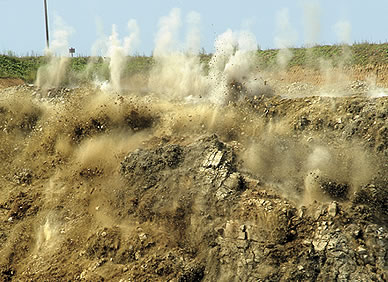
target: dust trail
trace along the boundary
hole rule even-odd
[[[122,81],[123,73],[127,63],[127,56],[133,51],[135,46],[139,43],[139,28],[136,21],[132,19],[128,22],[127,26],[130,33],[130,35],[126,37],[122,40],[120,40],[116,25],[112,25],[112,33],[109,38],[108,45],[107,57],[109,57],[110,81],[110,86],[114,91],[118,91],[122,90]]]
[[[352,58],[352,53],[350,48],[351,40],[351,24],[349,21],[341,20],[336,23],[334,27],[337,36],[337,40],[341,43],[342,47],[342,53],[339,59],[338,66],[338,67],[343,69],[351,60]]]
[[[321,16],[321,8],[319,2],[316,0],[307,0],[303,2],[304,27],[305,31],[305,43],[307,47],[311,47],[318,44],[320,36],[321,30],[321,24],[320,20]]]
[[[342,21],[338,21],[334,26],[334,30],[340,43],[343,44],[351,44],[351,30],[352,30],[350,22],[345,20],[340,20]]]
[[[351,24],[347,21],[341,20],[336,23],[333,28],[337,36],[337,40],[341,43],[341,53],[330,60],[321,58],[319,60],[319,67],[322,74],[325,80],[319,91],[321,96],[336,97],[351,95],[348,89],[351,79],[348,74],[344,71],[346,67],[350,62],[352,58],[352,54],[351,50],[349,46],[351,38]]]
[[[187,20],[188,29],[186,39],[186,47],[185,49],[190,53],[194,54],[198,54],[200,50],[201,38],[200,28],[201,18],[200,14],[194,11],[192,11],[187,15],[186,22]]]
[[[192,97],[199,98],[207,92],[207,84],[204,70],[204,66],[200,63],[200,59],[197,52],[200,41],[198,30],[198,26],[200,19],[199,15],[193,12],[188,15],[189,30],[185,45],[179,42],[178,35],[182,22],[181,17],[181,13],[179,9],[173,9],[168,16],[161,18],[159,25],[159,30],[155,39],[155,48],[154,53],[155,65],[151,71],[148,82],[148,86],[150,90],[165,99],[181,100]],[[180,46],[186,46],[187,50],[180,50]]]
[[[181,26],[181,12],[179,8],[175,8],[171,10],[169,15],[161,18],[159,22],[159,30],[156,36],[155,41],[155,46],[153,54],[156,57],[162,57],[177,51],[179,47],[178,38],[177,39],[179,29]]]
[[[58,87],[65,83],[67,71],[67,67],[69,63],[69,59],[67,55],[69,44],[68,40],[74,31],[71,27],[66,24],[59,16],[55,16],[54,27],[53,39],[49,50],[45,50],[45,52],[48,60],[48,64],[44,66],[40,67],[37,73],[36,85],[42,88],[46,89],[51,88]]]
[[[98,18],[96,18],[96,23],[95,21],[96,28],[97,38],[96,40],[91,47],[91,53],[92,57],[100,57],[104,56],[107,52],[108,46],[107,47],[107,42],[109,41],[108,37],[105,35],[104,30],[103,23],[102,19]]]
[[[275,46],[280,49],[277,56],[277,62],[280,69],[284,71],[288,65],[289,61],[292,59],[293,53],[289,48],[293,46],[292,45],[296,43],[297,39],[297,33],[292,27],[289,21],[289,14],[288,9],[284,8],[278,12],[276,18],[277,28],[278,32],[274,39]]]
[[[55,247],[59,248],[61,246],[57,245],[60,243],[59,232],[60,232],[59,227],[57,220],[55,220],[53,215],[48,215],[44,224],[43,224],[38,228],[37,235],[36,248],[36,252],[40,254],[47,254],[50,250],[51,249]]]

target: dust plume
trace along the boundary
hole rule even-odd
[[[210,101],[216,104],[223,104],[232,101],[237,101],[245,95],[249,96],[258,93],[265,87],[262,79],[257,76],[257,57],[254,55],[257,50],[257,42],[255,37],[250,31],[243,31],[237,32],[229,30],[218,36],[215,42],[215,52],[209,63],[209,77],[212,88],[210,95]]]
[[[161,18],[159,22],[159,30],[157,33],[155,40],[155,46],[153,54],[155,57],[159,57],[168,55],[179,50],[178,36],[178,32],[181,25],[181,12],[179,8],[175,8],[171,10],[169,15]]]
[[[47,89],[62,86],[66,79],[67,69],[69,63],[69,59],[67,55],[69,44],[68,40],[74,31],[71,27],[66,24],[59,16],[55,16],[54,27],[53,39],[51,43],[50,48],[45,50],[48,62],[47,64],[39,68],[38,73],[37,71],[36,85],[44,89]]]
[[[320,20],[321,16],[321,8],[318,0],[307,0],[303,2],[304,30],[305,28],[305,37],[304,41],[307,47],[313,47],[314,45],[318,44],[320,36],[321,30],[321,24]]]
[[[320,95],[325,96],[332,96],[337,97],[349,95],[347,88],[351,82],[351,79],[348,74],[344,71],[350,63],[352,59],[352,52],[350,48],[351,32],[351,24],[347,21],[342,20],[336,23],[333,28],[337,36],[337,40],[340,44],[341,52],[336,56],[331,59],[327,59],[319,58],[319,69],[325,80],[320,90]]]
[[[306,205],[314,201],[329,201],[333,199],[332,195],[327,194],[323,189],[327,183],[337,183],[350,186],[341,197],[348,198],[361,187],[371,181],[375,174],[376,167],[373,162],[373,158],[360,147],[356,144],[344,144],[338,148],[325,145],[298,140],[291,138],[286,135],[271,131],[267,128],[256,141],[249,145],[246,152],[242,155],[242,159],[247,168],[256,175],[260,175],[265,183],[270,183],[281,193],[288,198],[300,204]]]
[[[55,217],[52,215],[48,215],[44,224],[39,227],[37,232],[36,251],[37,253],[42,254],[42,253],[47,254],[49,250],[55,247],[59,248],[60,246],[58,245],[60,241],[59,238],[59,234],[60,230],[59,229],[58,224],[53,218]]]
[[[203,66],[198,55],[200,40],[198,29],[200,18],[198,14],[194,12],[190,13],[187,18],[189,26],[189,30],[185,44],[180,43],[178,37],[179,32],[182,22],[181,17],[181,13],[179,9],[173,9],[168,16],[162,18],[159,23],[159,30],[155,39],[155,47],[154,54],[155,64],[150,73],[148,82],[148,86],[150,90],[165,99],[180,100],[202,97],[207,92],[208,88]],[[180,50],[184,45],[186,49]]]
[[[127,63],[128,57],[131,52],[133,52],[134,48],[139,42],[139,28],[136,21],[132,19],[128,22],[127,26],[130,33],[130,35],[126,37],[122,40],[120,40],[116,25],[112,25],[112,33],[109,37],[108,46],[108,50],[106,55],[109,59],[110,81],[110,87],[115,91],[121,91],[122,87],[121,80],[122,82],[123,72]]]
[[[341,20],[342,21],[338,21],[334,26],[334,30],[336,34],[340,44],[351,44],[351,25],[349,21]]]
[[[192,13],[188,15],[189,31],[185,44],[180,43],[178,37],[179,31],[182,24],[180,9],[172,9],[168,17],[163,17],[159,23],[159,30],[155,39],[155,49],[154,51],[155,65],[151,70],[148,84],[150,90],[160,95],[166,99],[184,99],[188,97],[199,96],[204,95],[207,89],[203,67],[198,56],[197,50],[200,40],[197,28],[200,19],[198,14]],[[187,50],[179,50],[182,46],[186,46]]]
[[[199,13],[192,11],[187,15],[186,19],[188,26],[185,45],[186,45],[185,50],[190,53],[194,54],[198,54],[200,50],[201,45],[201,36],[200,29],[201,17]]]
[[[366,95],[371,98],[375,98],[384,97],[388,96],[388,89],[377,85],[377,79],[376,75],[370,75],[366,80],[368,87]]]
[[[236,32],[229,29],[217,37],[214,44],[215,52],[211,57],[209,64],[205,65],[198,54],[200,43],[200,36],[199,32],[200,16],[193,11],[187,16],[188,26],[188,31],[185,43],[180,43],[178,37],[182,21],[179,9],[173,9],[167,17],[163,17],[159,24],[159,30],[155,40],[155,48],[154,53],[155,65],[151,71],[148,85],[151,91],[163,96],[168,99],[195,101],[207,100],[215,104],[223,104],[238,99],[244,95],[254,95],[259,89],[263,88],[263,81],[257,78],[255,71],[257,58],[254,54],[257,50],[257,42],[255,37],[250,31],[242,31]]]
[[[289,48],[293,46],[296,42],[297,38],[297,33],[292,27],[289,21],[289,13],[288,9],[284,8],[277,13],[276,20],[277,28],[278,32],[274,39],[275,46],[280,49],[277,55],[276,59],[279,66],[281,70],[286,70],[286,68],[293,55],[291,50]]]

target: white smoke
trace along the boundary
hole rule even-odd
[[[388,89],[380,88],[375,87],[377,88],[370,90],[367,94],[368,96],[372,98],[376,98],[387,97],[388,95]]]

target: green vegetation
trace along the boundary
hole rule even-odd
[[[35,80],[36,74],[39,67],[46,62],[45,57],[19,57],[4,55],[0,55],[0,77],[5,77],[20,78],[27,82],[31,82]]]
[[[297,66],[301,65],[314,67],[318,66],[321,60],[328,60],[334,65],[342,64],[347,65],[359,65],[364,66],[370,64],[374,65],[379,64],[388,64],[388,43],[380,44],[361,43],[350,46],[334,45],[315,46],[311,48],[291,48],[292,56],[288,66]],[[27,82],[33,82],[36,78],[37,71],[39,67],[47,63],[48,58],[39,56],[19,57],[10,54],[6,55],[0,55],[0,78],[5,77],[20,78]],[[77,77],[80,79],[88,79],[95,76],[105,79],[109,78],[108,62],[100,57],[76,57],[70,58],[69,71],[73,77]],[[129,58],[125,72],[126,75],[131,75],[137,73],[143,73],[149,71],[154,62],[153,57],[137,56]],[[270,50],[260,50],[257,52],[261,67],[269,67],[275,65],[277,56],[279,50],[272,49]],[[205,63],[209,61],[210,55],[201,54],[201,61]]]
[[[378,44],[363,43],[361,44],[355,44],[351,46],[337,45],[331,45],[315,46],[311,48],[291,48],[292,56],[288,66],[310,65],[309,66],[315,67],[319,65],[320,60],[328,60],[335,66],[341,63],[345,65],[359,65],[364,66],[370,64],[374,65],[379,64],[388,64],[388,43]],[[270,50],[257,51],[261,60],[261,64],[264,66],[270,66],[276,64],[276,60],[279,50],[274,49]]]
[[[11,55],[0,55],[0,78],[19,78],[27,82],[31,83],[35,81],[39,67],[47,64],[49,59],[47,57],[39,56],[19,57]],[[76,57],[70,58],[69,69],[69,73],[71,77],[81,79],[86,79],[97,76],[103,79],[109,79],[109,73],[108,62],[100,57]],[[127,67],[125,71],[126,76],[136,73],[149,71],[153,63],[153,59],[150,57],[137,56],[128,58]]]

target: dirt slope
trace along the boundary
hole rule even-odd
[[[4,281],[18,280],[155,281],[285,281],[295,280],[320,281],[343,280],[386,281],[388,268],[388,167],[388,97],[384,95],[370,95],[370,88],[352,88],[353,81],[342,90],[348,93],[339,97],[318,95],[323,89],[305,84],[291,84],[268,74],[263,74],[274,91],[273,96],[257,95],[236,100],[226,105],[218,106],[203,102],[192,103],[169,102],[157,97],[132,93],[117,94],[89,87],[44,90],[25,85],[0,90],[0,271],[0,279]]]

